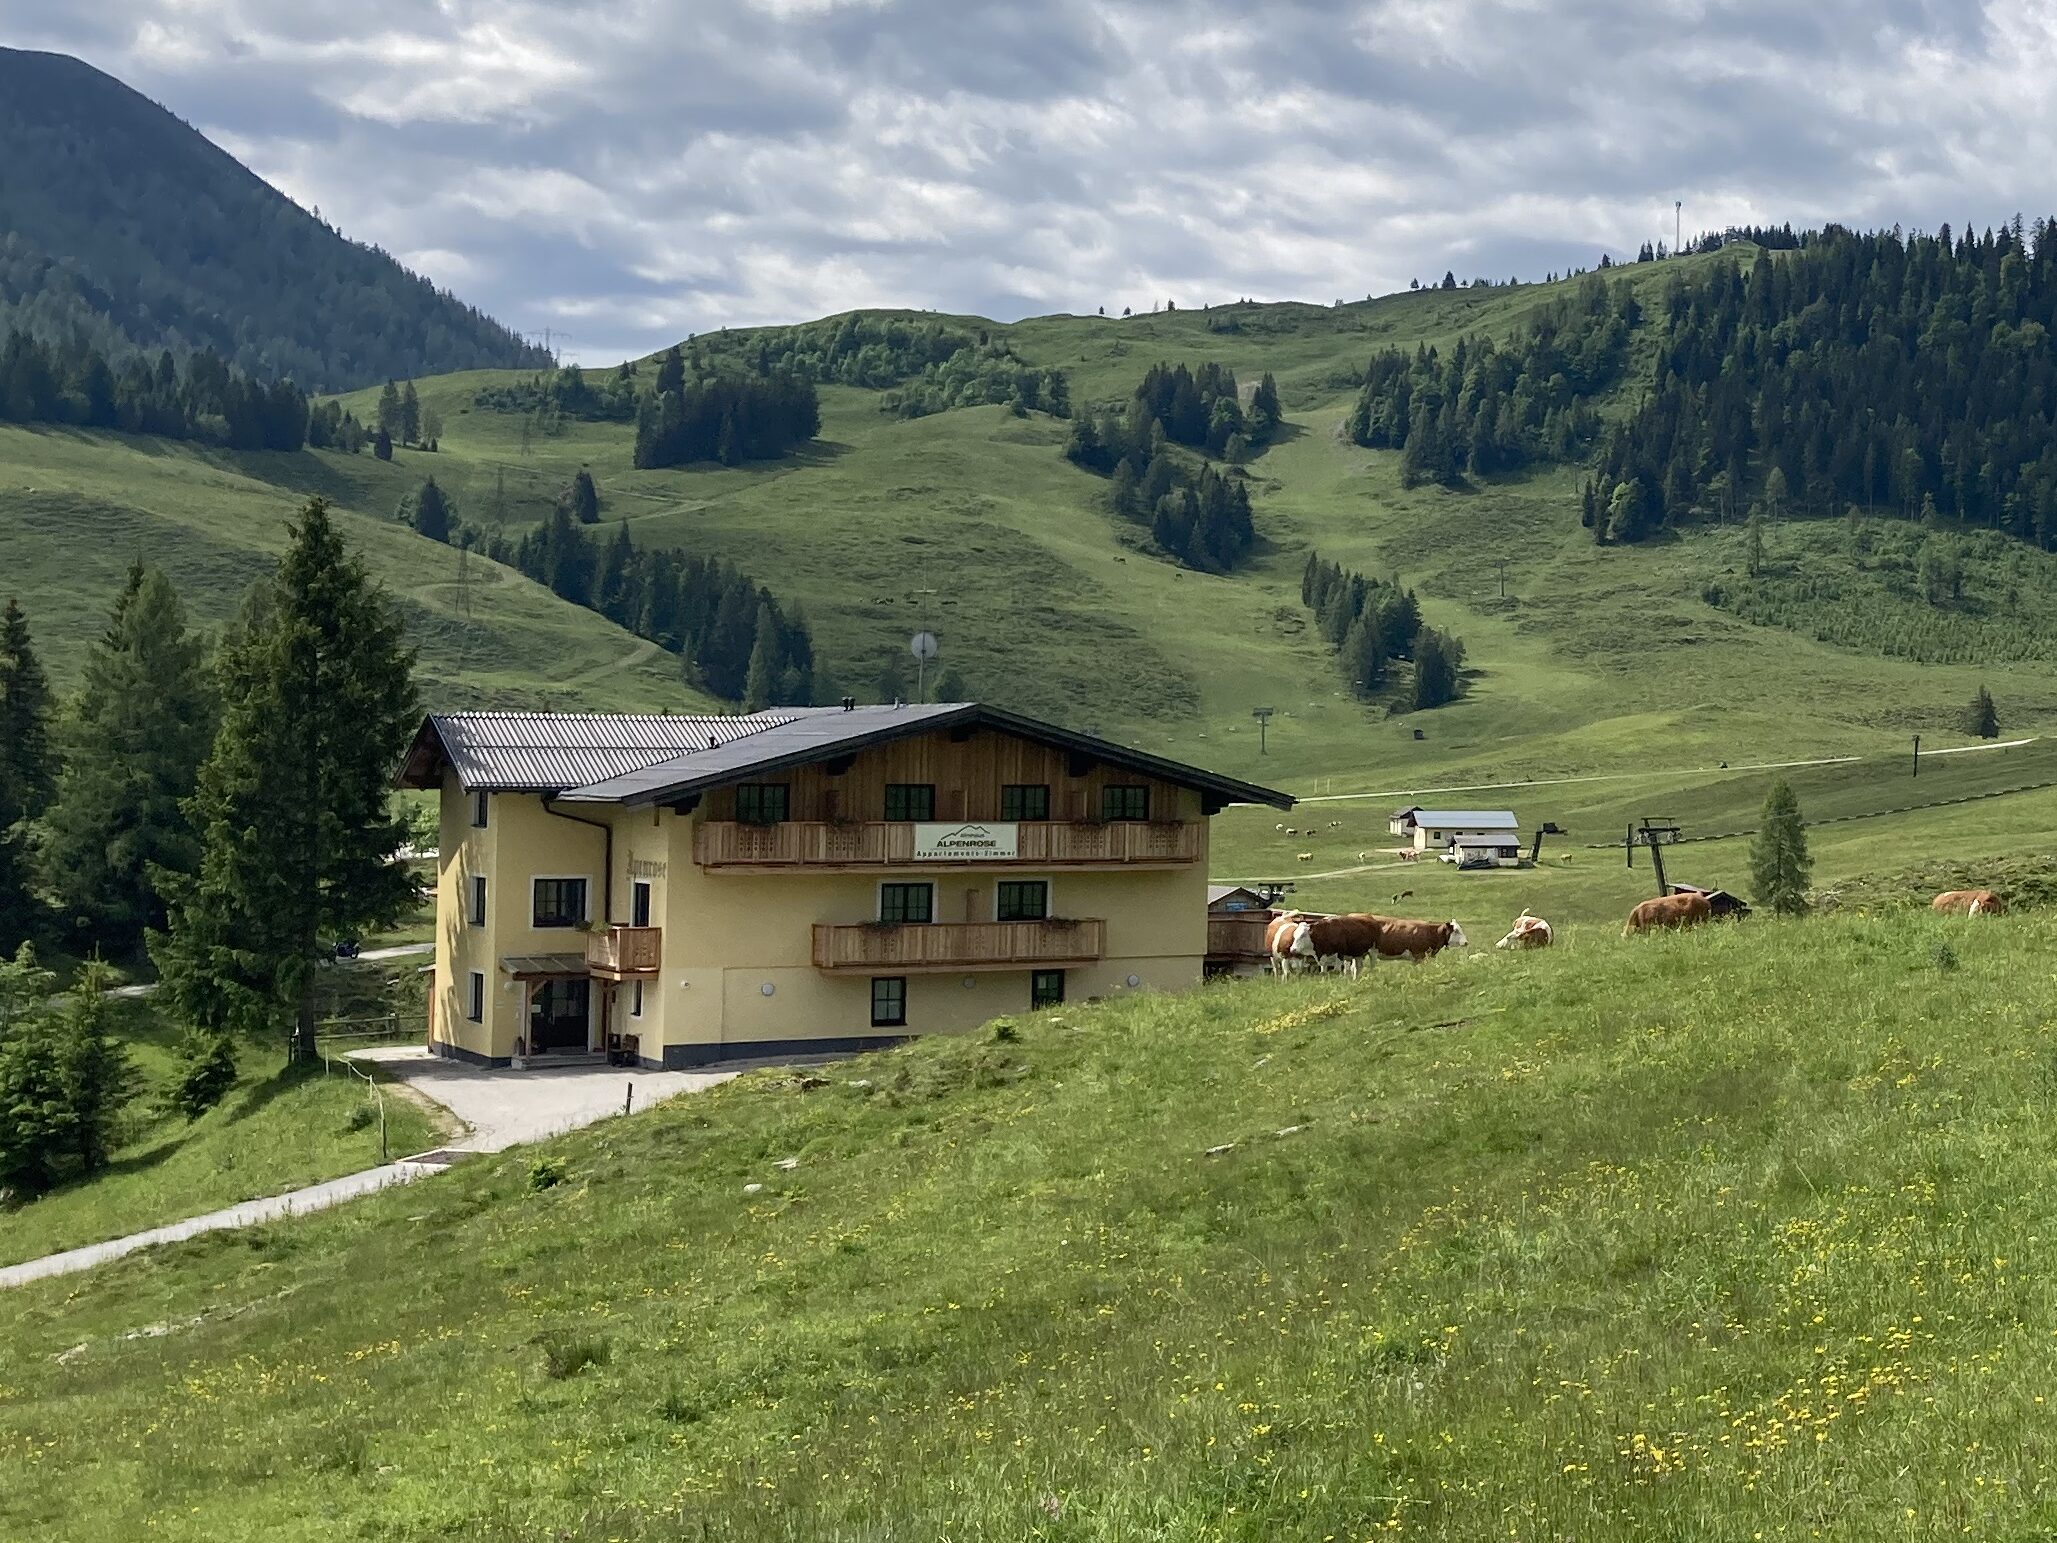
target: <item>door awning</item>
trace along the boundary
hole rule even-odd
[[[588,973],[586,956],[582,953],[559,954],[526,954],[505,956],[501,961],[501,969],[516,979],[533,979],[570,976],[583,977]]]

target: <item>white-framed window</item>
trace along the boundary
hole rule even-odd
[[[484,829],[488,827],[489,809],[489,794],[484,790],[476,790],[471,795],[471,826],[476,829]]]
[[[483,1022],[486,985],[486,977],[482,971],[470,971],[468,979],[467,1019],[475,1023]]]
[[[583,876],[537,876],[533,880],[532,927],[538,929],[572,928],[588,919],[589,880]]]
[[[481,926],[485,924],[487,917],[487,878],[483,875],[472,875],[470,882],[468,916],[471,924]]]

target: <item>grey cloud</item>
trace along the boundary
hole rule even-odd
[[[687,332],[891,303],[1002,315],[1252,296],[1327,301],[1441,275],[1538,276],[1670,234],[1673,198],[1685,200],[1687,227],[1746,219],[1933,224],[2057,209],[2041,92],[2056,50],[2039,0],[1377,0],[1047,0],[444,0],[358,0],[344,13],[291,0],[13,0],[11,40],[76,51],[167,104],[353,234],[406,256],[514,326],[568,331],[588,361],[645,352]]]

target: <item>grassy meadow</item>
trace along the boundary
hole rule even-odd
[[[240,1048],[237,1083],[218,1105],[194,1122],[164,1107],[163,1094],[175,1082],[177,1035],[147,1002],[125,1001],[118,1006],[120,1032],[135,1074],[137,1095],[124,1114],[124,1126],[109,1168],[89,1181],[67,1185],[25,1204],[0,1207],[0,1266],[144,1230],[245,1200],[271,1195],[377,1165],[380,1149],[375,1106],[363,1080],[345,1072],[287,1067],[282,1046],[246,1045]],[[388,1144],[394,1157],[431,1147],[446,1127],[442,1118],[390,1089],[384,1095]]]
[[[2057,1398],[2057,1208],[2048,1186],[2057,1080],[2057,978],[2029,963],[2050,945],[2045,914],[1979,924],[1896,909],[1633,940],[1577,926],[1549,954],[1454,957],[1362,980],[1256,981],[1065,1008],[830,1068],[821,1080],[773,1071],[552,1142],[556,1184],[514,1153],[314,1218],[196,1242],[13,1294],[0,1357],[0,1532],[16,1538],[905,1539],[1828,1538],[2030,1536],[2048,1523],[2049,1399]]]

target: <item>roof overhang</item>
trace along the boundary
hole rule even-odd
[[[774,750],[741,764],[703,770],[691,766],[692,756],[679,756],[676,778],[654,778],[662,763],[630,775],[564,791],[565,802],[619,803],[631,807],[652,807],[689,799],[716,788],[861,751],[915,735],[953,729],[980,728],[1006,733],[1199,791],[1218,806],[1236,803],[1261,804],[1286,811],[1297,802],[1290,794],[1215,773],[983,704],[967,704],[941,712],[928,712],[857,731],[829,742],[810,744],[782,754]]]

